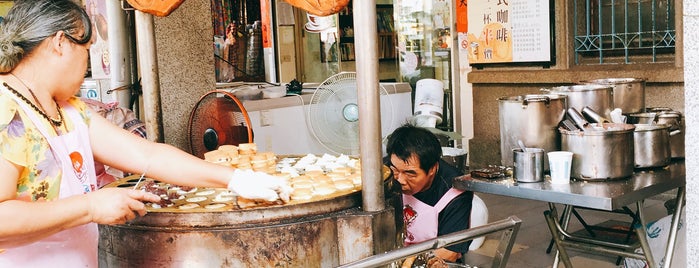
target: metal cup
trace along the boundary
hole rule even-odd
[[[538,148],[527,148],[525,152],[519,148],[517,149],[513,149],[513,158],[514,166],[513,170],[514,178],[519,182],[539,182],[544,180],[544,149]]]

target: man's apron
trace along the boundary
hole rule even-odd
[[[0,254],[0,267],[98,267],[97,252],[99,235],[96,222],[79,226],[65,230],[28,245],[7,249]],[[62,176],[60,186],[59,199],[81,194],[96,190],[96,181],[93,156],[89,141],[88,129],[81,116],[75,108],[65,102],[62,106],[67,117],[71,119],[75,126],[74,130],[66,134],[54,137],[50,135],[42,118],[24,102],[15,97],[16,101],[48,141],[53,154],[60,162],[62,169]]]
[[[439,213],[456,197],[464,191],[452,188],[451,187],[440,199],[435,205],[434,207],[426,204],[411,195],[402,194],[404,219],[406,230],[404,241],[405,245],[413,244],[436,238],[438,235],[438,221]]]

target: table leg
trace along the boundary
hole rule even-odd
[[[672,220],[672,222],[664,259],[663,268],[669,268],[671,264],[676,242],[679,223],[681,215],[681,209],[683,205],[685,197],[685,187],[679,187],[677,194],[675,208]]]
[[[647,223],[643,211],[643,200],[636,202],[638,215],[640,224],[639,228],[636,228],[636,232],[647,263],[647,267],[651,268],[655,268],[655,263],[647,238]]]
[[[557,214],[555,204],[549,202],[550,211],[545,212],[545,217],[548,225],[557,247],[557,251],[554,257],[554,262],[552,268],[558,268],[559,261],[563,261],[564,265],[568,268],[572,268],[572,264],[565,248],[560,245],[561,238],[556,227]],[[564,230],[567,230],[570,220],[572,210],[573,206],[569,205],[564,205],[564,208],[562,216],[561,228]]]

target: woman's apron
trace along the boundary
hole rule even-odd
[[[97,253],[99,236],[96,222],[79,226],[65,230],[28,245],[7,249],[0,254],[0,267],[98,267]],[[54,137],[50,135],[42,118],[24,102],[14,96],[16,101],[47,140],[54,155],[60,162],[62,169],[62,174],[60,186],[59,199],[81,194],[96,190],[96,182],[93,155],[90,145],[88,129],[78,111],[72,106],[66,103],[62,105],[65,115],[73,121],[75,129],[66,134]]]
[[[435,205],[434,207],[424,203],[411,195],[402,194],[403,204],[404,221],[406,229],[404,244],[408,245],[417,243],[436,238],[438,235],[438,221],[439,213],[456,197],[464,191],[452,188],[451,187],[440,199]]]

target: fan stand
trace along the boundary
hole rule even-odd
[[[205,153],[216,149],[222,145],[238,145],[241,143],[253,143],[253,133],[249,116],[243,105],[234,95],[229,92],[221,90],[216,90],[208,92],[202,96],[194,107],[190,116],[188,125],[190,150],[192,154],[203,159]]]

